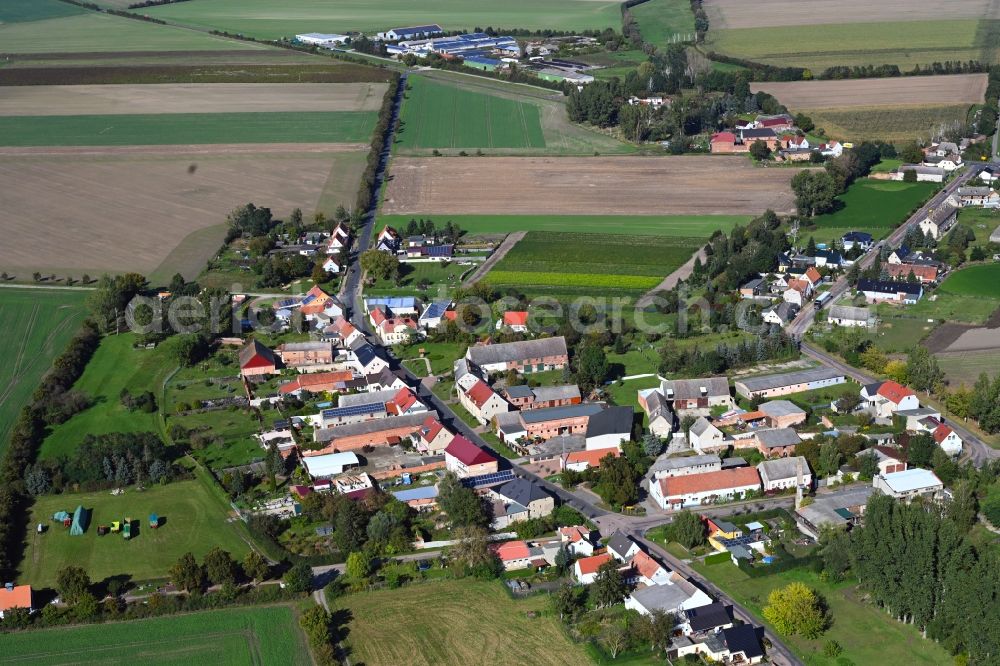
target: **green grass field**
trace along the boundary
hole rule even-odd
[[[991,263],[970,266],[954,272],[941,284],[939,290],[945,293],[991,299],[1000,299],[1000,263]]]
[[[133,393],[153,391],[159,403],[162,383],[176,365],[164,347],[151,350],[132,348],[136,336],[128,334],[106,336],[74,387],[89,396],[95,402],[91,407],[54,428],[41,447],[40,457],[49,458],[71,453],[87,434],[100,434],[114,432],[158,432],[158,415],[139,412],[131,412],[121,405],[119,396],[124,387]]]
[[[633,7],[629,10],[638,24],[643,41],[662,49],[669,43],[680,41],[693,41],[695,33],[694,19],[689,0],[652,0]]]
[[[84,8],[55,0],[6,0],[0,7],[0,25],[49,19],[82,14],[88,12]]]
[[[402,107],[401,126],[397,136],[397,142],[401,148],[545,148],[545,143],[540,122],[540,112],[538,106],[527,101],[521,102],[437,82],[415,76],[408,79],[409,89]]]
[[[42,377],[49,369],[54,358],[62,352],[86,315],[84,300],[87,292],[62,290],[57,291],[0,288],[0,320],[3,324],[3,334],[0,338],[0,352],[7,361],[0,366],[0,453],[6,448],[10,431],[20,411],[27,403]]]
[[[940,127],[964,122],[970,107],[962,104],[915,107],[877,107],[842,109],[804,109],[803,112],[810,116],[818,127],[822,127],[828,136],[847,141],[881,140],[899,143],[916,140],[927,141],[938,134]]]
[[[621,19],[618,0],[508,0],[500,4],[483,0],[428,0],[418,3],[401,0],[380,0],[377,4],[366,0],[287,0],[277,11],[272,0],[212,0],[208,2],[184,3],[142,10],[150,15],[161,19],[204,28],[213,28],[271,39],[317,30],[354,31],[372,32],[391,28],[436,23],[448,30],[470,30],[476,27],[574,30],[611,28],[620,29]]]
[[[826,238],[825,230],[829,228],[847,228],[865,231],[893,228],[903,221],[911,211],[919,206],[938,189],[934,183],[908,183],[867,179],[861,179],[852,184],[846,193],[837,198],[843,203],[843,207],[836,211],[818,216],[813,222],[819,227],[817,233]],[[804,238],[811,232],[803,231]]]
[[[41,536],[31,529],[26,555],[22,563],[20,580],[39,588],[53,586],[59,569],[70,564],[84,567],[95,582],[110,576],[127,574],[137,581],[166,577],[169,568],[185,553],[190,551],[200,559],[215,545],[226,550],[239,560],[249,550],[235,525],[227,522],[227,506],[217,497],[211,494],[201,480],[189,480],[151,487],[141,493],[129,487],[124,495],[112,496],[109,491],[40,496],[34,504],[30,524],[44,523],[50,528]],[[89,529],[81,536],[70,536],[67,530],[51,521],[52,515],[61,509],[72,513],[79,504],[92,511]],[[97,527],[128,517],[133,518],[133,538],[127,541],[119,534],[97,535]],[[163,524],[155,530],[148,526],[149,513],[157,513]]]
[[[972,387],[982,372],[992,378],[1000,374],[1000,350],[993,351],[957,352],[939,353],[935,355],[942,370],[953,388],[963,384]]]
[[[947,652],[933,641],[923,639],[916,628],[895,621],[883,611],[862,601],[860,591],[850,583],[831,583],[823,580],[817,573],[801,568],[752,579],[729,562],[710,565],[696,564],[696,569],[750,610],[762,623],[761,612],[770,591],[793,582],[802,582],[822,595],[828,605],[834,623],[819,639],[808,640],[798,636],[782,637],[790,648],[809,666],[842,666],[846,664],[879,664],[883,666],[935,666],[953,662]],[[840,657],[826,657],[822,648],[828,640],[836,640],[844,649]]]
[[[352,663],[456,666],[486,662],[506,666],[528,663],[539,666],[590,663],[582,646],[570,640],[551,611],[547,594],[514,601],[504,592],[499,582],[466,580],[440,580],[396,589],[349,595],[337,600],[338,608],[346,608],[352,615],[346,643],[350,651]]]
[[[809,68],[817,75],[827,67],[843,65],[896,64],[902,69],[912,69],[914,65],[949,60],[980,60],[988,50],[992,60],[992,47],[988,42],[978,20],[950,20],[944,17],[940,21],[879,22],[805,25],[781,30],[781,38],[775,38],[775,28],[767,27],[709,30],[707,48],[717,52],[779,66],[797,66]]]
[[[526,292],[554,290],[564,293],[627,292],[646,291],[654,287],[667,275],[690,258],[691,254],[704,242],[702,238],[633,236],[616,236],[613,245],[603,235],[542,232],[531,231],[487,275],[486,280],[493,285],[511,285],[523,288]]]
[[[365,288],[365,293],[375,295],[405,295],[422,296],[426,298],[433,298],[440,289],[455,289],[461,284],[460,276],[469,271],[474,270],[475,266],[469,265],[463,265],[456,262],[444,263],[440,262],[426,263],[412,263],[402,262],[400,266],[400,277],[397,283],[390,280],[378,280],[373,286]],[[424,279],[430,283],[428,290],[420,290],[419,285]]]
[[[48,116],[7,116],[0,127],[0,145],[15,146],[83,146],[265,143],[348,143],[369,141],[377,118],[376,112],[354,111],[327,112],[223,113]]]
[[[696,237],[702,236],[707,239],[715,230],[729,231],[738,224],[747,224],[753,216],[717,215],[611,216],[530,215],[448,215],[434,220],[442,224],[451,220],[471,235],[508,233],[514,231],[535,231],[624,235]],[[378,231],[383,223],[397,228],[404,227],[413,216],[407,215],[381,215],[379,219]]]
[[[23,54],[157,51],[164,52],[189,51],[240,51],[245,50],[272,51],[273,47],[217,37],[202,32],[87,11],[82,13],[73,11],[71,15],[37,20],[0,23],[0,48],[4,53]],[[43,0],[42,8],[64,4],[53,0]],[[27,15],[39,13],[32,9]]]
[[[4,637],[4,656],[7,663],[50,666],[68,664],[210,664],[224,665],[247,664],[283,664],[306,666],[312,664],[305,639],[299,629],[295,611],[290,606],[268,606],[193,613],[126,622],[79,626],[9,634]]]

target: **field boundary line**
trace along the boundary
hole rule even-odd
[[[483,277],[521,240],[527,235],[527,231],[517,231],[509,234],[500,245],[462,284],[464,286],[470,286]]]

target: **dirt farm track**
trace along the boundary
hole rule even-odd
[[[959,75],[848,80],[778,82],[764,82],[751,84],[751,92],[763,91],[772,95],[783,104],[792,109],[844,109],[858,107],[891,106],[935,106],[943,104],[953,105],[982,103],[988,82],[986,74],[963,74]]]
[[[383,208],[384,214],[624,214],[647,215],[683,214],[696,215],[761,213],[769,208],[779,212],[791,212],[795,205],[789,182],[799,170],[791,168],[756,168],[746,156],[687,156],[679,157],[594,157],[398,158],[393,161]]]

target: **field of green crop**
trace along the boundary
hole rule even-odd
[[[470,30],[476,27],[571,30],[621,28],[621,17],[618,0],[506,0],[500,3],[483,0],[427,0],[415,3],[408,0],[336,0],[285,0],[278,9],[272,0],[212,0],[208,2],[187,2],[146,9],[142,11],[160,19],[203,28],[212,28],[269,39],[313,31],[337,32],[356,31],[370,32],[399,27],[437,23],[447,30]]]
[[[5,0],[0,6],[0,25],[49,19],[82,14],[88,12],[84,8],[57,0]]]
[[[110,576],[126,574],[136,581],[167,577],[169,568],[185,553],[190,551],[200,558],[216,545],[239,559],[249,550],[236,525],[228,522],[228,505],[210,492],[202,480],[189,480],[153,486],[139,493],[130,487],[123,495],[112,496],[108,491],[40,496],[32,507],[31,525],[41,523],[50,527],[43,535],[31,531],[21,573],[22,581],[38,587],[54,586],[59,568],[73,564],[84,567],[95,582]],[[71,536],[68,530],[50,520],[52,515],[62,510],[72,513],[79,504],[91,511],[89,527],[82,536]],[[126,541],[120,534],[98,535],[96,527],[126,518],[133,519],[132,539]],[[155,512],[161,520],[161,526],[154,530],[148,526],[148,516]]]
[[[536,231],[648,236],[708,237],[716,230],[729,231],[738,224],[747,224],[752,216],[721,215],[607,216],[534,215],[450,215],[434,219],[441,224],[452,221],[466,231],[468,235],[508,233],[515,231]],[[412,216],[404,215],[384,215],[379,217],[379,225],[386,224],[397,228],[405,226]]]
[[[947,352],[934,354],[947,379],[954,387],[964,384],[971,387],[983,372],[992,378],[1000,374],[1000,351],[994,350],[990,351],[956,352]]]
[[[159,52],[245,50],[272,51],[273,47],[217,37],[201,32],[87,11],[80,13],[73,11],[67,15],[52,14],[53,18],[41,18],[41,11],[60,12],[62,7],[73,7],[55,0],[39,0],[39,9],[21,10],[23,16],[37,15],[40,20],[23,20],[15,22],[0,22],[0,52],[16,54],[115,52],[155,51]],[[12,6],[16,10],[29,2],[17,0],[20,4]],[[30,0],[30,6],[34,6],[36,0]]]
[[[668,44],[678,41],[693,40],[695,32],[694,23],[694,18],[689,0],[651,0],[642,4],[634,6],[629,10],[637,23],[644,42],[654,45],[662,49]]]
[[[201,612],[125,622],[78,626],[8,634],[4,638],[4,656],[7,663],[34,665],[143,663],[148,664],[282,664],[308,666],[312,663],[305,640],[298,627],[295,612],[287,605]]]
[[[921,107],[887,107],[853,108],[849,110],[825,109],[804,109],[803,112],[810,116],[818,127],[822,127],[828,136],[838,138],[845,141],[882,140],[899,143],[916,140],[927,141],[938,135],[942,126],[949,126],[964,122],[969,110],[969,105],[942,105]]]
[[[887,230],[896,226],[904,220],[912,210],[918,207],[937,190],[937,185],[930,183],[908,183],[868,179],[861,179],[852,184],[846,193],[837,198],[844,206],[836,211],[818,216],[814,221],[819,228],[816,233],[826,238],[826,230],[832,228],[849,228],[862,231]],[[804,236],[811,232],[803,231]]]
[[[941,285],[939,290],[946,293],[992,299],[1000,299],[1000,263],[990,263],[966,267],[952,273]]]
[[[993,49],[980,35],[980,20],[944,20],[937,21],[882,22],[803,25],[781,30],[778,38],[773,27],[764,27],[709,30],[707,48],[716,52],[780,66],[797,66],[809,68],[817,75],[828,67],[841,65],[896,64],[903,69],[912,69],[914,65],[950,60],[981,60],[986,49]]]
[[[617,235],[612,241],[600,234],[539,232],[531,231],[486,276],[486,281],[495,285],[513,285],[528,292],[585,293],[592,294],[642,292],[653,288],[667,275],[690,258],[693,252],[705,241],[701,238],[634,236]]]
[[[0,124],[0,145],[15,146],[82,146],[268,143],[319,143],[368,142],[378,115],[374,112],[354,111],[328,112],[218,113],[55,116],[6,116]]]
[[[3,334],[0,338],[0,353],[6,361],[0,367],[0,453],[6,448],[10,431],[20,411],[27,402],[53,360],[66,346],[86,314],[84,299],[87,292],[2,288],[0,292],[0,320],[3,324]]]
[[[545,140],[542,133],[539,106],[526,101],[518,101],[441,83],[416,76],[408,78],[409,89],[402,107],[400,128],[396,138],[400,148],[545,148]]]

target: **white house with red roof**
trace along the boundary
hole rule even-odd
[[[601,566],[608,562],[614,561],[609,554],[605,553],[578,559],[574,564],[574,577],[576,581],[584,585],[589,585],[593,583]],[[618,568],[622,573],[627,575],[629,565],[623,564]]]
[[[421,426],[419,433],[419,438],[416,444],[418,452],[434,455],[438,455],[443,452],[454,437],[454,434],[446,428],[438,419],[435,414],[428,414],[427,418]]]
[[[4,613],[16,608],[20,608],[30,612],[33,608],[33,592],[30,585],[24,585],[16,586],[11,583],[7,583],[2,587],[0,587],[0,619],[4,619]]]
[[[561,543],[565,545],[570,554],[576,557],[588,557],[594,554],[594,551],[598,543],[598,537],[595,532],[583,525],[575,525],[577,526],[560,527],[558,531]]]
[[[323,270],[328,273],[337,274],[341,272],[342,265],[340,260],[333,256],[329,256],[323,263]]]
[[[498,472],[498,460],[492,455],[461,435],[456,435],[444,450],[446,469],[454,473],[461,478]]]
[[[809,283],[811,288],[815,289],[819,283],[823,280],[822,276],[815,267],[810,267],[802,274],[801,278]]]
[[[915,409],[919,408],[919,401],[915,393],[911,389],[891,380],[865,385],[860,392],[861,400],[874,412],[875,417],[890,418],[898,411]]]
[[[401,238],[398,232],[386,224],[377,237],[375,247],[380,251],[395,255],[399,251],[401,244]]]
[[[421,402],[415,393],[408,387],[403,387],[396,392],[392,399],[386,402],[386,410],[389,415],[400,415],[422,413],[428,412],[427,406]]]
[[[363,334],[359,331],[346,319],[342,316],[335,319],[332,323],[332,327],[341,341],[342,346],[346,348],[351,346],[357,340],[363,338]]]
[[[751,467],[725,469],[699,474],[669,477],[650,482],[649,495],[662,509],[675,510],[687,507],[699,506],[720,501],[729,501],[743,497],[749,491],[757,491],[761,489],[760,477],[756,469]]]
[[[399,317],[389,316],[384,308],[376,307],[370,311],[370,318],[374,326],[376,335],[384,345],[389,346],[408,342],[414,337],[422,337],[417,321],[407,316]]]
[[[509,403],[498,394],[484,381],[480,379],[473,384],[469,389],[464,390],[456,383],[456,387],[461,405],[481,423],[485,425],[490,423],[495,416],[500,413],[507,413],[511,409]]]
[[[648,586],[669,584],[671,577],[671,572],[656,560],[645,552],[640,550],[632,558],[630,562],[633,571],[632,578],[633,583]]]
[[[330,255],[341,253],[346,248],[349,241],[349,233],[344,225],[341,222],[333,231],[326,245],[326,253]]]
[[[932,437],[945,453],[953,457],[957,457],[962,453],[963,441],[954,430],[945,424],[939,423],[932,433]]]
[[[541,569],[549,565],[545,558],[543,549],[537,546],[533,546],[524,541],[509,541],[503,543],[492,545],[491,548],[503,565],[506,571],[520,570],[530,568]]]
[[[619,448],[615,447],[602,448],[569,452],[560,458],[561,469],[567,469],[572,471],[581,472],[592,467],[596,468],[600,466],[602,460],[607,457],[617,458],[621,456],[621,452]]]
[[[500,330],[504,328],[510,328],[513,332],[524,333],[528,332],[528,311],[505,311],[501,319],[496,322],[496,330]]]

